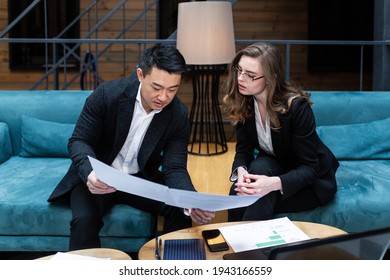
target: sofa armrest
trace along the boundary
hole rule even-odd
[[[9,159],[12,155],[12,149],[10,136],[9,129],[7,124],[3,122],[0,122],[0,164],[4,162]]]

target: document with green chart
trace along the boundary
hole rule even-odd
[[[286,217],[280,218],[263,221],[252,222],[224,227],[221,227],[220,230],[225,239],[236,253],[238,252],[267,247],[294,242],[310,239],[307,235]]]

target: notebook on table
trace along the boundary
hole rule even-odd
[[[205,260],[206,258],[205,247],[203,239],[169,239],[164,241],[164,249],[163,260]]]
[[[270,247],[234,253],[225,254],[222,259],[229,260],[307,260],[311,259],[316,260],[332,260],[350,259],[373,260],[382,260],[385,254],[390,245],[390,227],[356,233],[341,235],[325,238],[307,240]]]

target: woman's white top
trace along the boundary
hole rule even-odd
[[[257,135],[259,144],[262,149],[270,154],[274,155],[274,150],[273,148],[271,135],[270,120],[268,113],[267,112],[265,123],[265,128],[263,125],[260,112],[259,107],[256,101],[254,102],[255,112],[255,116]]]

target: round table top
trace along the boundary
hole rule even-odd
[[[180,230],[169,233],[159,236],[159,238],[163,241],[166,239],[183,239],[202,238],[202,232],[203,230],[220,228],[225,226],[229,226],[248,222],[227,222],[225,223],[219,223],[203,225]],[[294,224],[311,238],[324,238],[348,233],[340,229],[330,226],[322,224],[317,223],[303,222],[293,221]],[[152,260],[156,259],[155,254],[155,239],[152,239],[143,245],[138,254],[138,258],[141,260]],[[233,251],[230,247],[228,251],[216,252],[211,252],[206,248],[206,259],[213,260],[222,260],[224,255],[228,253],[233,253]],[[161,255],[163,255],[163,246],[164,242],[162,242]]]
[[[90,249],[86,249],[71,251],[65,253],[78,255],[82,256],[86,256],[105,259],[118,260],[131,260],[130,256],[124,252],[119,250],[107,248],[94,248]],[[50,255],[50,256],[43,257],[38,259],[39,260],[48,260],[52,259],[54,255]]]

